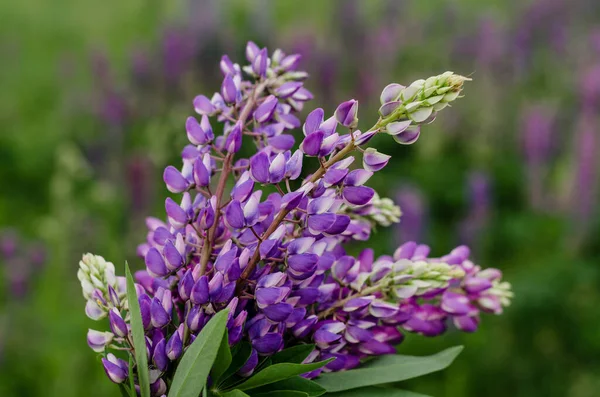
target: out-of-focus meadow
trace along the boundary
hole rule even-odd
[[[137,244],[145,240],[145,216],[164,216],[163,167],[176,162],[186,139],[184,127],[194,95],[213,92],[220,85],[218,61],[223,53],[240,60],[246,40],[303,54],[302,66],[312,75],[307,85],[317,98],[306,109],[322,106],[330,114],[339,102],[352,98],[360,100],[362,128],[376,121],[380,90],[390,82],[404,83],[450,70],[473,77],[465,89],[465,98],[439,116],[414,146],[401,146],[380,137],[372,145],[393,157],[388,167],[371,180],[371,185],[399,203],[405,214],[400,226],[377,231],[369,243],[379,253],[390,252],[401,242],[412,239],[431,244],[438,255],[461,243],[470,245],[480,263],[502,269],[517,295],[503,316],[486,317],[476,334],[449,333],[433,340],[409,335],[403,346],[404,353],[432,353],[444,347],[463,343],[467,349],[447,371],[410,382],[409,389],[437,396],[561,396],[578,397],[597,396],[600,385],[600,229],[598,202],[600,135],[600,7],[595,0],[474,1],[323,0],[126,1],[106,0],[100,3],[62,0],[43,3],[0,1],[0,275],[0,393],[4,396],[110,396],[118,394],[85,341],[87,328],[97,326],[83,314],[84,304],[76,274],[80,254],[89,251],[103,255],[122,268],[126,260],[137,269],[144,265],[135,255]]]

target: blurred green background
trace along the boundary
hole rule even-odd
[[[598,199],[600,136],[600,9],[596,0],[475,1],[325,0],[103,1],[0,1],[0,241],[2,280],[0,291],[0,393],[4,396],[110,396],[118,394],[85,342],[87,328],[98,326],[86,318],[76,271],[80,254],[91,250],[118,264],[144,265],[135,256],[136,245],[145,239],[144,216],[164,216],[165,189],[160,175],[167,164],[176,164],[186,140],[183,126],[195,94],[212,92],[220,86],[218,61],[223,52],[242,62],[245,41],[303,54],[303,66],[311,75],[308,85],[317,98],[307,108],[322,107],[331,113],[339,102],[353,97],[361,101],[361,127],[368,127],[375,121],[380,90],[390,82],[405,83],[449,70],[474,77],[465,90],[465,97],[424,130],[418,143],[404,148],[381,136],[372,145],[394,156],[387,168],[371,180],[371,187],[399,202],[405,214],[401,226],[376,232],[369,243],[379,253],[391,252],[401,242],[415,238],[432,246],[434,254],[442,255],[461,242],[469,244],[481,265],[501,268],[517,293],[513,305],[500,317],[486,316],[476,334],[449,333],[434,339],[409,335],[402,348],[405,353],[427,354],[455,344],[466,344],[465,351],[447,371],[409,382],[406,388],[435,396],[597,396],[600,385],[600,229],[597,207]]]

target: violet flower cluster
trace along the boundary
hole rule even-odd
[[[220,63],[223,79],[220,91],[209,97],[198,95],[193,102],[199,117],[188,117],[185,126],[190,144],[182,150],[182,167],[167,166],[163,175],[168,190],[181,198],[165,200],[166,220],[147,218],[148,236],[137,252],[145,260],[146,270],[136,273],[136,285],[146,338],[152,395],[164,395],[176,362],[213,315],[227,307],[230,316],[227,325],[230,346],[247,339],[252,345],[252,355],[238,373],[250,377],[261,358],[294,344],[313,343],[317,346],[305,362],[335,357],[327,366],[304,376],[317,377],[321,371],[337,371],[355,367],[366,357],[396,352],[393,346],[402,341],[404,330],[430,336],[442,334],[449,323],[469,333],[478,327],[480,311],[499,314],[512,296],[498,269],[483,270],[468,259],[469,250],[463,246],[440,258],[429,257],[429,247],[406,242],[392,255],[375,258],[371,249],[354,257],[345,250],[355,240],[367,240],[374,225],[389,225],[399,220],[400,211],[391,200],[379,197],[366,183],[373,174],[386,166],[391,157],[365,146],[375,134],[388,133],[399,143],[410,144],[419,138],[421,126],[434,120],[436,113],[458,98],[466,78],[449,72],[404,86],[391,83],[381,94],[380,118],[370,130],[358,131],[358,102],[352,99],[341,104],[331,116],[319,108],[311,111],[302,123],[298,115],[313,95],[303,86],[308,74],[297,69],[301,57],[276,50],[270,55],[251,41],[246,48],[247,65],[241,67],[224,55]],[[79,275],[87,301],[86,314],[93,319],[109,318],[110,332],[89,330],[88,345],[103,356],[104,369],[113,382],[122,383],[131,375],[127,363],[107,351],[130,349],[130,329],[123,280],[115,276],[114,264],[87,253],[80,264]],[[237,155],[244,141],[253,141],[257,152],[248,159]],[[302,168],[307,157],[315,157],[319,165],[315,171]],[[292,130],[302,130],[298,149]]]

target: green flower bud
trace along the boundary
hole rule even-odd
[[[409,128],[432,122],[435,118],[437,112],[443,109],[451,102],[459,98],[464,82],[472,79],[449,72],[430,77],[425,80],[421,79],[415,81],[405,88],[397,84],[388,85],[382,94],[382,98],[389,101],[383,103],[380,112],[381,118],[377,127],[384,131],[397,137],[400,142],[407,141],[411,143],[417,140],[399,137],[403,133],[414,135]],[[400,128],[398,122],[407,122],[411,122]],[[386,127],[393,124],[389,129]]]
[[[109,286],[116,290],[118,288],[114,264],[106,261],[103,257],[88,253],[84,255],[79,263],[80,268],[77,274],[82,286],[83,295],[86,300],[90,299],[95,290],[101,291],[104,296],[107,296]]]

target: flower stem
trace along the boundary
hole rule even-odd
[[[354,140],[351,140],[348,144],[322,165],[319,168],[312,176],[303,182],[303,185],[307,183],[313,183],[319,180],[325,173],[329,167],[343,159],[357,147]],[[240,289],[242,284],[252,273],[260,260],[260,241],[255,251],[248,264],[242,273],[240,278],[238,281],[238,289]],[[279,226],[285,219],[291,210],[281,209],[271,224],[261,237],[262,241],[266,240],[270,235],[276,231]],[[381,120],[377,120],[379,121],[370,129],[366,133],[380,129]]]
[[[195,278],[205,274],[208,262],[212,253],[216,236],[216,230],[218,226],[221,213],[220,209],[224,192],[228,177],[232,169],[233,153],[228,153],[225,157],[221,174],[220,175],[215,195],[217,199],[215,211],[215,216],[214,223],[208,231],[205,238],[200,262],[197,274],[194,274]],[[238,121],[244,126],[250,114],[267,85],[267,80],[261,84],[257,85],[245,105],[239,117]]]

